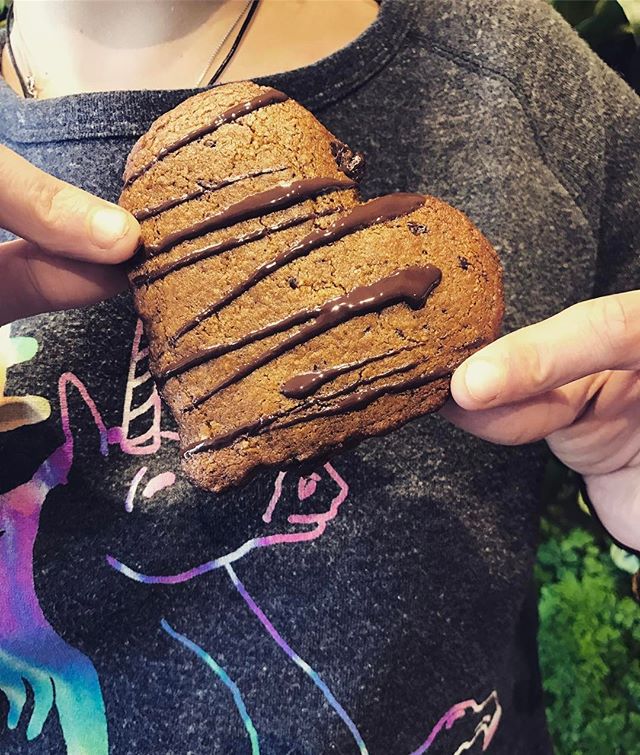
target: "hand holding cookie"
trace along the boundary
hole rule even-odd
[[[640,549],[640,382],[640,292],[633,291],[582,302],[546,320],[510,334],[489,345],[460,366],[453,376],[451,386],[453,400],[442,410],[446,417],[469,432],[496,443],[514,445],[545,439],[557,457],[584,477],[592,503],[602,522],[612,535],[628,547]]]
[[[30,315],[46,311],[86,305],[111,296],[126,287],[126,276],[119,264],[132,255],[138,242],[139,227],[135,219],[122,209],[47,174],[6,148],[0,145],[0,226],[22,238],[0,245],[0,325]]]

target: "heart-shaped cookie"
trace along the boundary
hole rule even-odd
[[[356,190],[364,159],[329,133],[307,110],[281,92],[246,81],[220,86],[191,98],[157,120],[133,148],[126,165],[121,204],[141,220],[143,246],[129,274],[135,301],[149,339],[151,371],[179,426],[185,472],[197,485],[217,491],[241,482],[257,469],[311,459],[367,437],[388,432],[412,418],[438,409],[447,398],[451,372],[472,352],[496,336],[503,312],[501,269],[491,245],[463,214],[433,197],[401,192],[362,203]]]

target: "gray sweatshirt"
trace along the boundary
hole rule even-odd
[[[148,375],[144,340],[128,295],[84,310],[35,317],[0,331],[0,688],[0,750],[4,753],[167,754],[171,753],[376,754],[489,752],[513,755],[549,752],[536,652],[536,598],[532,585],[545,445],[500,448],[466,435],[436,416],[424,418],[310,469],[260,475],[244,488],[217,496],[194,489],[180,474],[175,430]],[[542,0],[386,0],[376,21],[358,40],[316,65],[264,79],[310,108],[333,133],[367,155],[366,197],[398,190],[435,194],[467,213],[495,245],[506,271],[506,331],[521,327],[596,294],[636,288],[639,276],[640,102]],[[84,94],[43,101],[23,101],[0,81],[0,140],[43,169],[112,201],[119,195],[124,160],[134,141],[157,116],[195,92],[182,90]]]

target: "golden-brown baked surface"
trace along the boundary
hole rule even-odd
[[[402,193],[362,203],[356,190],[363,158],[334,137],[302,106],[269,88],[243,81],[218,87],[189,99],[156,121],[134,147],[127,163],[121,205],[141,218],[143,247],[130,274],[135,300],[150,342],[150,368],[179,425],[186,474],[198,485],[217,491],[238,483],[259,468],[314,458],[369,436],[386,433],[414,417],[436,410],[447,400],[450,373],[472,352],[497,335],[503,311],[501,268],[491,245],[462,213],[432,197]]]

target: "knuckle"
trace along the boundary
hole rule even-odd
[[[551,368],[549,360],[545,358],[543,346],[538,343],[528,343],[522,345],[519,357],[519,361],[524,374],[524,384],[530,385],[534,390],[543,388],[549,383],[551,376]]]
[[[54,179],[39,181],[33,185],[30,195],[31,208],[37,221],[44,226],[51,228],[63,226],[68,221],[70,212],[77,203],[75,190],[71,187]]]
[[[608,353],[619,349],[626,342],[630,329],[629,315],[619,295],[612,295],[596,300],[595,306],[588,309],[588,317],[590,329],[594,337],[596,346]]]

